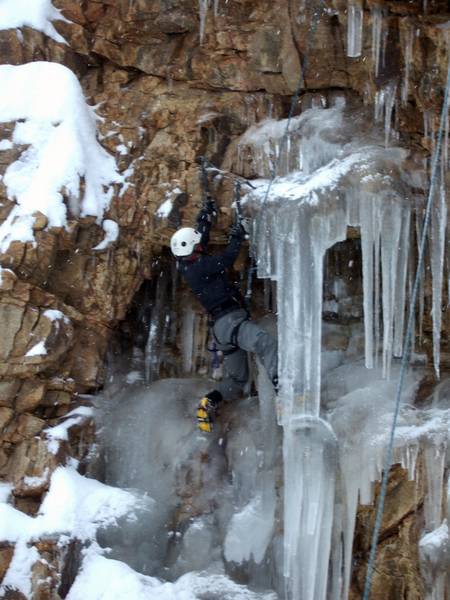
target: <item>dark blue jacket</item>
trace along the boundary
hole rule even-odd
[[[243,300],[238,288],[231,283],[225,269],[231,268],[238,255],[242,241],[242,235],[231,236],[229,243],[221,255],[207,255],[202,252],[179,260],[178,268],[188,285],[204,308],[210,313],[214,313],[222,307],[227,308],[235,302],[237,309],[243,305]],[[209,233],[211,225],[210,217],[206,210],[201,210],[197,218],[197,230],[202,234],[201,245],[204,252],[209,242]]]

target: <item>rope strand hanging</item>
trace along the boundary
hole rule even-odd
[[[418,261],[412,294],[409,308],[407,329],[405,335],[400,375],[395,400],[395,407],[386,459],[383,469],[383,474],[374,527],[363,595],[363,600],[369,600],[375,563],[377,544],[381,527],[390,469],[392,464],[394,441],[398,418],[405,375],[407,371],[414,327],[415,311],[425,252],[425,245],[427,237],[438,173],[442,144],[442,140],[449,108],[450,82],[450,59],[447,71],[447,78],[436,146],[432,161],[429,190],[419,247]]]

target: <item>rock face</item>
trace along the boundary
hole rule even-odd
[[[165,252],[174,228],[191,223],[202,200],[196,157],[206,155],[214,164],[237,164],[233,142],[248,128],[267,117],[286,117],[302,71],[302,86],[295,112],[319,102],[328,106],[338,95],[357,105],[375,105],[375,118],[390,124],[393,106],[399,139],[420,158],[428,157],[436,136],[448,57],[448,3],[429,0],[425,12],[423,2],[367,2],[363,14],[362,54],[355,58],[346,57],[348,6],[343,0],[308,1],[300,0],[245,0],[205,2],[199,15],[197,3],[186,0],[81,0],[53,0],[66,20],[53,23],[68,44],[59,43],[30,27],[0,31],[0,63],[16,65],[41,59],[67,65],[78,75],[89,103],[98,106],[100,142],[114,157],[127,182],[113,198],[107,216],[120,226],[119,238],[105,249],[94,250],[105,234],[92,217],[71,217],[66,228],[49,227],[44,214],[33,214],[36,243],[15,241],[0,256],[0,439],[0,477],[13,482],[16,505],[33,514],[53,470],[70,455],[84,461],[94,432],[90,419],[77,426],[55,454],[48,450],[45,429],[55,424],[104,383],[106,355],[113,332],[125,322],[134,297],[145,280],[158,275],[158,261]],[[423,598],[416,551],[417,527],[414,514],[420,502],[411,507],[407,485],[397,473],[392,497],[398,498],[398,510],[381,541],[374,598]],[[222,245],[231,218],[232,182],[224,177],[213,184],[221,215],[212,242]],[[0,152],[0,176],[24,152],[22,147],[14,145]],[[442,369],[450,365],[448,339],[450,312],[443,311]],[[364,524],[373,517],[363,510],[355,542],[364,557],[368,546]],[[0,177],[0,220],[4,221],[14,205]],[[4,544],[0,550],[0,575],[11,558],[11,547]],[[11,139],[14,123],[0,123],[0,141]],[[430,323],[425,319],[424,350],[431,355]],[[355,571],[355,599],[360,588],[363,566]],[[59,598],[55,591],[46,591],[34,598]],[[171,211],[157,213],[164,201],[171,200]],[[376,30],[382,38],[379,46],[376,42]],[[56,550],[43,549],[44,557]],[[429,281],[425,299],[429,306]]]

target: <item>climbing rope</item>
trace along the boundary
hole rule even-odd
[[[440,123],[435,151],[433,155],[428,196],[421,234],[417,267],[409,309],[407,329],[405,336],[400,375],[396,393],[395,408],[391,429],[389,443],[383,473],[373,533],[363,595],[363,600],[369,600],[376,555],[376,548],[381,527],[390,469],[392,463],[395,432],[397,425],[401,399],[401,394],[408,365],[413,333],[415,310],[425,251],[425,246],[431,213],[433,198],[436,186],[441,150],[443,133],[445,128],[449,105],[450,85],[450,60],[449,60],[443,106],[440,118]]]

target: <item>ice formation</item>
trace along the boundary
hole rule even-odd
[[[379,5],[374,5],[371,10],[372,24],[372,59],[374,66],[375,76],[378,76],[380,67],[380,62],[381,48],[383,29],[383,14],[382,9]]]
[[[347,56],[352,57],[360,57],[362,50],[363,22],[363,7],[359,0],[349,0],[347,10]]]
[[[343,106],[306,111],[293,122],[290,137],[296,141],[294,156],[309,156],[308,163],[301,162],[301,170],[290,172],[289,163],[281,158],[281,175],[273,183],[269,198],[265,197],[266,181],[260,181],[256,191],[249,195],[248,209],[256,216],[253,240],[259,276],[277,282],[279,360],[281,423],[284,427],[285,509],[284,569],[287,580],[287,597],[296,600],[321,600],[327,596],[326,585],[333,527],[333,505],[326,505],[334,496],[334,480],[337,466],[332,459],[336,445],[332,433],[321,419],[321,348],[323,267],[326,250],[347,237],[347,226],[359,227],[361,237],[364,302],[365,362],[363,381],[369,381],[367,368],[371,368],[378,382],[375,388],[358,385],[341,399],[331,421],[339,437],[359,446],[347,454],[341,447],[340,464],[347,499],[340,511],[345,546],[343,555],[332,554],[333,574],[344,571],[343,583],[335,574],[331,584],[333,598],[347,597],[350,575],[351,548],[358,498],[364,503],[372,502],[372,483],[380,478],[393,406],[397,367],[392,372],[392,359],[402,355],[408,280],[410,232],[414,197],[402,167],[406,152],[399,148],[387,148],[396,87],[387,86],[378,102],[378,114],[385,122],[385,144],[371,132],[349,127]],[[262,146],[271,152],[274,142],[266,138],[268,131],[278,132],[283,126],[264,122],[259,135],[256,127],[244,136],[245,144],[252,142],[256,148],[256,170],[265,171],[266,158],[260,158]],[[360,442],[346,432],[344,437],[338,420],[343,403],[347,430],[349,416],[361,412],[368,421],[366,434]],[[417,435],[414,442],[399,441],[397,456],[413,477],[418,449]],[[442,273],[444,226],[433,237],[431,254],[438,273]],[[430,504],[436,509],[440,502],[431,491],[441,489],[444,463],[437,467],[442,476],[430,475]],[[434,304],[440,302],[440,291],[436,288],[443,283],[437,274],[433,279]],[[437,228],[443,210],[442,203],[435,206],[434,216]],[[440,324],[434,326],[434,345],[439,348]],[[442,451],[434,439],[425,455]],[[406,399],[413,396],[414,376],[405,394]],[[434,454],[427,463],[429,474],[438,457]],[[436,516],[430,517],[430,527],[438,525]],[[378,407],[378,413],[371,414],[371,405]],[[358,468],[354,463],[354,456],[362,462]],[[382,419],[377,433],[377,415]],[[309,460],[302,460],[303,453],[308,454]],[[362,474],[360,482],[354,473]]]

